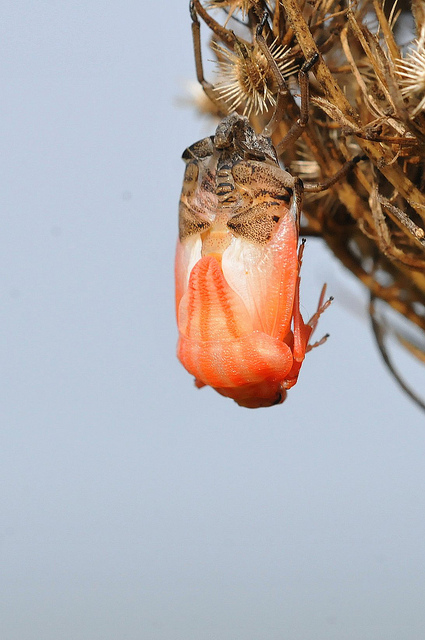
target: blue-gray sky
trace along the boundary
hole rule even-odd
[[[178,102],[194,73],[187,2],[28,2],[4,2],[0,24],[1,258],[0,404],[1,410],[0,633],[2,640],[284,640],[422,640],[425,636],[425,419],[418,409],[403,395],[379,359],[368,324],[364,291],[317,240],[308,240],[303,268],[302,301],[305,316],[313,312],[324,279],[337,299],[320,321],[318,333],[331,333],[329,342],[307,356],[299,381],[283,406],[257,411],[245,410],[209,389],[198,391],[175,357],[173,261],[183,164],[179,157],[185,147],[211,132],[211,125]],[[401,352],[397,356],[416,381],[422,375]]]

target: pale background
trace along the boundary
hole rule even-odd
[[[194,77],[187,2],[18,1],[2,3],[0,26],[1,270],[0,633],[1,640],[423,640],[425,633],[425,417],[399,390],[376,351],[365,311],[366,295],[317,240],[308,240],[305,256],[302,297],[304,314],[313,312],[324,279],[337,300],[322,319],[318,333],[331,332],[329,343],[308,356],[298,383],[283,406],[257,411],[244,410],[210,390],[197,391],[175,357],[176,328],[173,313],[173,261],[184,148],[213,130],[177,99],[185,94],[184,80]],[[414,370],[400,353],[401,369],[410,371],[418,388],[423,387],[423,370]]]

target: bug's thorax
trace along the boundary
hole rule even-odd
[[[250,253],[265,248],[275,234],[280,222],[289,213],[292,194],[293,178],[279,167],[276,152],[269,138],[256,134],[245,117],[234,115],[226,118],[218,125],[215,135],[201,140],[187,148],[183,154],[186,166],[179,211],[179,238],[182,258],[179,269],[187,275],[181,276],[184,290],[187,284],[191,269],[200,258],[213,257],[221,265],[232,261],[243,251]]]

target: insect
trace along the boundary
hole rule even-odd
[[[306,353],[326,340],[326,336],[313,345],[310,341],[319,319],[332,300],[325,301],[325,285],[320,295],[317,311],[308,322],[304,322],[300,310],[299,289],[304,240],[298,249],[300,216],[303,190],[318,191],[331,185],[359,159],[354,159],[333,178],[322,184],[305,185],[280,167],[276,150],[269,136],[255,133],[247,118],[236,113],[223,118],[214,134],[188,147],[182,155],[186,165],[179,209],[179,240],[177,246],[175,267],[177,320],[179,332],[177,352],[182,365],[194,376],[196,387],[210,386],[224,396],[232,398],[241,406],[251,408],[266,407],[284,402],[288,389],[295,385]],[[308,119],[308,71],[316,61],[315,57],[303,65],[300,74],[301,99],[300,116],[284,138],[284,144],[292,143],[301,133]],[[192,15],[198,79],[204,84],[200,55],[199,24],[192,5]],[[261,34],[267,15],[257,29],[257,43],[267,51],[267,45]],[[277,99],[276,111],[282,108]]]

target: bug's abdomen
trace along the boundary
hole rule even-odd
[[[229,286],[224,277],[219,261],[214,256],[205,256],[199,260],[192,270],[187,289],[179,303],[178,322],[180,333],[178,348],[178,356],[185,368],[196,377],[197,381],[215,388],[236,399],[235,394],[239,396],[245,386],[261,385],[265,394],[269,394],[273,399],[277,397],[279,385],[291,369],[293,361],[291,350],[286,343],[255,329],[250,316],[242,300]]]

